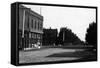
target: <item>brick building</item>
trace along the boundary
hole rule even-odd
[[[42,16],[39,14],[35,12],[29,8],[28,8],[24,6],[20,5],[19,8],[19,48],[25,48],[32,47],[32,44],[36,44],[37,42],[38,40],[42,46],[42,41],[43,27],[43,16]],[[22,41],[22,37],[24,41],[22,42]],[[23,43],[25,44],[23,45],[22,43]]]

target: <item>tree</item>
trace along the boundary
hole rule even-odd
[[[77,35],[72,32],[71,29],[65,28],[61,28],[59,33],[58,40],[58,44],[65,44],[66,45],[71,43],[72,44],[78,44],[82,41],[77,37]]]
[[[86,38],[85,36],[86,43],[90,44],[91,45],[95,45],[96,48],[97,40],[97,23],[92,22],[94,23],[89,24],[89,28],[87,29]]]
[[[43,39],[42,44],[45,45],[52,45],[56,43],[57,37],[57,33],[58,33],[57,29],[53,29],[49,28],[51,29],[43,29]]]

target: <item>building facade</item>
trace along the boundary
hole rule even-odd
[[[35,12],[29,8],[28,8],[24,6],[20,5],[19,8],[19,36],[18,34],[19,38],[19,47],[20,49],[24,48],[28,48],[33,46],[31,45],[38,43],[36,42],[40,42],[40,45],[42,45],[42,41],[43,27],[43,16],[42,16],[39,14]]]

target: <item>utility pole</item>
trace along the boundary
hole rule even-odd
[[[40,7],[40,15],[42,15],[42,12],[41,14],[42,10],[42,7]],[[42,43],[40,43],[40,46],[42,46]]]
[[[22,34],[22,43],[23,49],[25,47],[24,44],[24,32],[25,20],[25,11],[24,9],[23,16],[23,23]]]
[[[32,43],[29,41],[31,41],[30,37],[31,39],[31,35],[30,28],[31,30],[30,21],[31,9],[29,7],[29,13],[28,18],[29,18],[28,22],[29,24],[29,28],[28,39],[28,47],[31,48],[32,47]],[[33,22],[32,21],[32,23],[33,23]]]
[[[40,7],[40,15],[43,15],[41,13],[42,11],[42,9],[41,11],[42,7]]]
[[[63,32],[63,41],[64,43],[65,36],[65,32]]]
[[[65,36],[65,31],[63,31],[63,44],[64,46]]]
[[[22,34],[22,38],[24,38],[24,30],[25,18],[25,11],[24,9],[23,16],[23,25]]]

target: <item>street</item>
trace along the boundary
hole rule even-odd
[[[41,62],[52,61],[50,62],[56,61],[67,60],[65,61],[69,60],[67,61],[73,60],[77,60],[81,58],[81,55],[80,57],[78,56],[79,57],[75,56],[77,57],[73,56],[67,56],[69,57],[65,56],[71,54],[78,52],[82,52],[85,50],[83,49],[69,49],[55,48],[48,48],[46,49],[39,49],[38,51],[38,49],[34,51],[35,50],[27,51],[20,51],[19,54],[19,63],[30,63]],[[59,55],[61,56],[52,56],[50,55],[59,54],[63,54],[64,52],[64,56]]]

